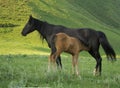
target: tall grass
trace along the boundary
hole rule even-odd
[[[107,62],[107,61],[104,57],[103,62],[103,69],[102,76],[98,77],[93,76],[93,70],[95,65],[95,61],[93,58],[89,57],[83,57],[79,58],[79,68],[81,76],[82,77],[79,77],[72,75],[72,68],[71,57],[69,56],[66,57],[62,56],[63,68],[63,69],[60,73],[59,71],[53,72],[47,72],[48,59],[48,56],[30,55],[1,55],[0,58],[0,87],[3,88],[7,88],[28,87],[45,87],[60,88],[64,88],[68,87],[72,88],[74,87],[79,88],[77,87],[88,88],[86,87],[93,88],[97,88],[95,87],[102,88],[119,88],[120,79],[120,75],[119,66],[120,60],[114,63]]]

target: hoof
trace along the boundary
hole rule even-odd
[[[101,76],[101,72],[100,72],[95,69],[94,68],[93,75],[96,76]]]

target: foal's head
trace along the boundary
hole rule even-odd
[[[21,33],[24,37],[25,36],[30,33],[34,31],[36,28],[35,23],[35,19],[31,16],[30,16],[28,21],[24,27]]]

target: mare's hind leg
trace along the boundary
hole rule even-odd
[[[61,57],[60,55],[59,55],[56,60],[57,66],[58,68],[62,69]]]
[[[102,59],[98,51],[92,52],[94,51],[89,51],[90,54],[95,58],[96,62],[96,66],[94,71],[94,75],[101,75],[102,67]]]

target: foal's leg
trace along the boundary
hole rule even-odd
[[[60,53],[58,49],[52,56],[53,68],[54,72],[56,68],[56,66],[55,62],[56,60],[60,55]]]
[[[56,69],[56,63],[55,65],[56,58],[56,56],[57,58],[56,53],[52,55],[52,68],[55,73]]]
[[[52,60],[52,53],[51,53],[48,59],[48,72],[50,72]]]
[[[73,70],[74,74],[79,75],[78,66],[78,54],[74,55],[73,54],[72,62],[73,66]]]
[[[48,72],[50,72],[51,68],[52,67],[52,71],[55,71],[55,67],[57,66],[55,66],[56,54],[55,53],[51,53],[48,60]],[[51,66],[51,65],[52,65],[52,66]]]

